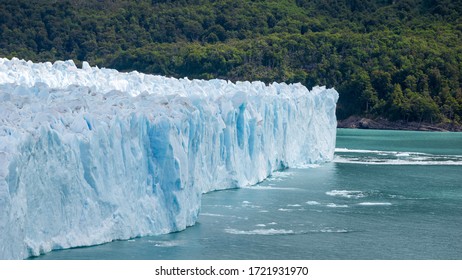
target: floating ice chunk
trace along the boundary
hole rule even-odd
[[[319,205],[320,203],[316,201],[307,201],[306,204],[311,205]]]
[[[230,229],[225,229],[225,232],[230,234],[241,235],[291,235],[295,233],[293,230],[277,229],[272,229],[274,228],[268,229],[258,229],[246,231],[244,230],[240,230],[229,228]]]
[[[346,198],[361,198],[365,197],[365,194],[361,191],[343,190],[334,190],[326,192],[326,195],[333,196],[341,197]]]
[[[367,206],[390,206],[393,204],[389,202],[360,202],[362,203],[358,203],[358,205]]]
[[[350,206],[342,204],[328,203],[327,205],[326,203],[326,207],[335,208],[347,208]]]

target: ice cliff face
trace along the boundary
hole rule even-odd
[[[194,224],[200,209],[201,194],[208,191],[254,184],[268,177],[274,170],[299,165],[325,162],[333,158],[336,128],[335,107],[338,96],[336,90],[317,87],[310,91],[301,85],[272,84],[268,86],[260,82],[231,83],[223,80],[207,81],[169,78],[138,73],[120,73],[115,70],[92,68],[86,63],[79,70],[72,61],[36,64],[15,59],[0,59],[0,259],[21,259],[55,249],[98,244],[114,240],[177,231]]]

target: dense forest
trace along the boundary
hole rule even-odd
[[[340,94],[337,115],[340,120],[352,115],[388,118],[392,120],[454,124],[460,124],[462,115],[462,0],[247,0],[138,0],[134,1],[124,0],[0,0],[0,57],[16,57],[36,62],[73,59],[78,64],[85,60],[94,66],[115,68],[121,71],[137,71],[171,76],[207,79],[250,80],[274,81],[292,83],[299,82],[307,86],[324,85],[336,88]]]

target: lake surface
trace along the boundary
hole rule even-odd
[[[335,162],[312,168],[294,169],[278,172],[259,185],[246,188],[214,192],[204,195],[201,213],[197,224],[181,232],[158,236],[139,238],[127,241],[119,241],[97,246],[51,252],[36,259],[266,259],[462,259],[462,133],[417,132],[338,129]]]

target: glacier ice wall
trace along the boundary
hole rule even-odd
[[[332,160],[334,151],[336,130],[335,108],[338,95],[335,90],[317,86],[310,91],[300,84],[289,85],[274,83],[268,86],[261,82],[243,82],[233,83],[222,80],[207,81],[169,78],[133,72],[121,73],[114,70],[91,67],[86,63],[79,70],[72,61],[49,63],[34,63],[16,59],[0,59],[0,233],[0,259],[20,259],[57,249],[98,244],[114,240],[177,231],[194,224],[199,212],[202,192],[251,185],[263,180],[275,170],[299,165],[319,163]]]

